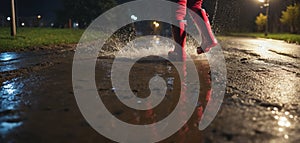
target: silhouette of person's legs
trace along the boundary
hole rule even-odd
[[[202,4],[203,0],[177,0],[173,1],[175,2],[179,5],[176,10],[176,16],[175,16],[178,23],[179,27],[175,26],[172,26],[172,29],[173,37],[175,41],[178,45],[176,45],[174,51],[169,52],[169,58],[177,60],[182,60],[182,56],[184,60],[186,55],[184,49],[185,49],[186,39],[186,34],[185,30],[186,22],[185,18],[187,13],[187,8],[191,9],[195,13],[190,13],[191,17],[192,17],[193,21],[197,28],[199,33],[201,33],[202,39],[201,47],[197,47],[197,53],[200,54],[206,52],[207,52],[213,47],[217,45],[217,41],[214,35],[213,34],[207,14],[203,8],[202,10]]]
[[[217,45],[218,43],[212,31],[210,23],[208,17],[208,15],[204,9],[202,9],[202,0],[188,0],[188,2],[187,7],[193,11],[195,13],[189,13],[191,16],[193,20],[193,21],[197,28],[199,32],[200,33],[201,33],[202,40],[201,47],[198,47],[197,49],[197,53],[200,54],[206,52],[207,52],[213,47]]]

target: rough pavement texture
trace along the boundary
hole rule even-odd
[[[300,77],[299,62],[300,46],[289,44],[280,41],[260,39],[228,37],[222,37],[221,42],[226,60],[228,76],[228,82],[224,101],[220,111],[211,125],[205,130],[200,132],[197,128],[197,110],[187,125],[171,137],[161,142],[281,142],[300,142],[300,127],[299,123],[300,107],[299,103]],[[1,52],[2,58],[0,62],[1,75],[0,118],[0,142],[113,142],[94,131],[84,119],[79,111],[73,94],[71,81],[72,59],[74,52],[71,47],[66,50],[45,50],[41,52],[15,53],[8,53],[5,57],[16,54],[10,59],[4,59]],[[153,64],[154,70],[145,70],[143,62],[136,64],[136,74],[141,74],[141,82],[147,79],[148,72],[158,72],[170,82],[170,89],[175,88],[167,93],[166,99],[170,101],[154,111],[146,113],[141,112],[133,113],[123,109],[119,104],[108,105],[113,114],[125,121],[138,124],[151,123],[166,116],[176,103],[176,99],[171,95],[177,92],[176,85],[176,73],[167,62]],[[109,103],[114,101],[113,91],[109,81],[110,70],[112,58],[100,58],[96,69],[97,75],[105,75],[97,77],[100,81],[98,91],[102,96],[102,100]],[[134,92],[142,96],[150,93],[145,89],[147,85],[132,82]],[[198,69],[202,76],[209,72],[207,61],[198,61]],[[204,85],[200,95],[202,101],[210,87]],[[207,85],[207,77],[200,76],[202,84]]]

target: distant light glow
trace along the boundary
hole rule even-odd
[[[21,26],[25,26],[25,23],[21,23]]]
[[[285,113],[285,115],[289,115],[290,114],[287,110]]]
[[[7,17],[7,20],[10,21],[11,19],[11,17]]]
[[[153,23],[156,28],[160,27],[159,26],[159,23],[155,21]]]
[[[37,18],[40,19],[42,18],[41,15],[38,15]]]
[[[291,125],[291,124],[287,119],[286,117],[280,117],[278,120],[278,125],[284,127],[290,127]]]
[[[131,19],[135,21],[138,19],[135,15],[131,15]]]
[[[289,136],[288,135],[284,135],[284,136],[285,139],[289,139]]]
[[[258,0],[259,2],[264,3],[266,1],[264,0]]]

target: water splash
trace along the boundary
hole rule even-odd
[[[214,8],[214,12],[212,20],[212,27],[215,27],[215,21],[218,7],[218,2],[220,1],[216,0],[215,7]]]
[[[168,52],[174,47],[172,43],[168,42],[171,40],[165,40],[161,37],[157,35],[153,35],[155,36],[146,36],[138,38],[135,40],[130,42],[123,48],[119,51],[119,55],[122,57],[124,57],[128,58],[128,57],[132,58],[141,57],[151,54],[156,55],[157,53],[161,53],[163,55],[161,56],[167,55]]]

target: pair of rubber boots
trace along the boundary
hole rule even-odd
[[[204,9],[200,9],[202,10],[194,11],[196,13],[190,13],[190,14],[197,29],[201,34],[202,40],[201,46],[197,48],[197,53],[200,54],[207,52],[213,47],[215,47],[218,43],[212,31],[210,23],[208,17],[208,15]],[[185,20],[181,20],[180,22],[179,20],[179,27],[175,26],[172,27],[173,37],[175,41],[178,45],[176,45],[174,51],[170,51],[168,54],[170,60],[183,61],[181,60],[186,59],[186,54],[184,49],[186,42],[186,34],[185,30],[186,22]]]

